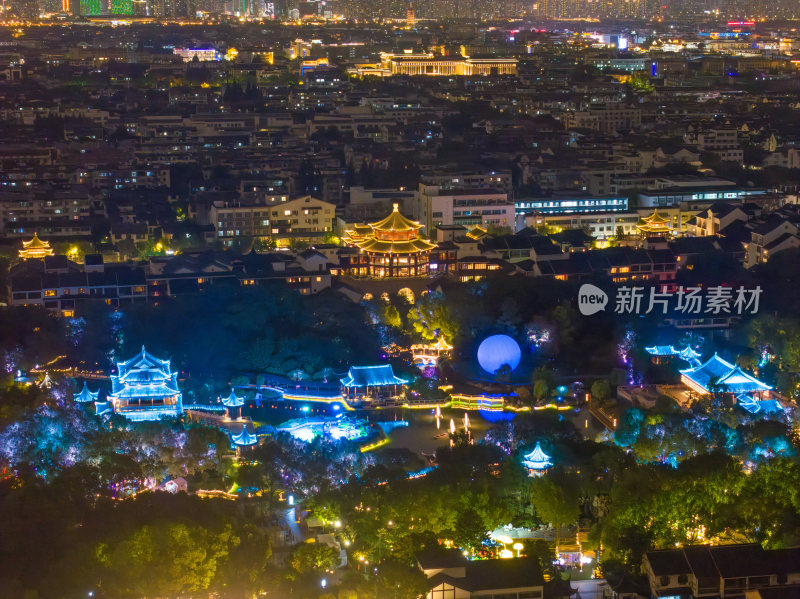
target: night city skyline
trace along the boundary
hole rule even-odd
[[[0,599],[788,599],[800,597],[800,423],[800,4],[795,0],[550,0],[493,2],[489,0],[0,0]]]

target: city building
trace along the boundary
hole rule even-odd
[[[470,227],[476,226],[514,229],[516,210],[515,205],[506,192],[490,188],[482,189],[444,189],[438,186],[432,186],[421,183],[419,187],[420,208],[418,212],[428,231],[432,231],[436,226],[458,224]]]
[[[173,53],[181,58],[184,62],[201,61],[199,62],[212,61],[217,61],[221,59],[219,52],[213,48],[174,48]]]
[[[544,579],[537,559],[510,557],[506,559],[467,560],[458,549],[447,550],[435,549],[416,555],[417,565],[427,578],[428,591],[425,599],[441,599],[452,597],[467,599],[476,599],[484,597],[509,597],[535,599],[543,598],[544,586]]]
[[[657,208],[673,206],[678,206],[683,203],[695,203],[702,202],[713,203],[719,200],[723,200],[733,202],[750,200],[767,194],[767,190],[763,189],[731,185],[722,187],[712,186],[701,186],[661,188],[654,190],[641,191],[638,193],[639,199],[639,206],[643,208]]]
[[[537,230],[553,231],[584,230],[592,237],[598,240],[606,240],[612,237],[625,237],[637,234],[640,215],[635,212],[599,212],[551,214],[534,212],[525,214],[524,219],[524,226]]]
[[[642,122],[642,109],[619,103],[591,105],[588,109],[571,112],[566,115],[565,124],[569,129],[589,129],[610,134],[616,133],[622,130],[630,130],[638,128]]]
[[[643,568],[647,576],[652,596],[661,597],[688,595],[695,597],[730,599],[746,597],[790,597],[796,594],[800,579],[800,548],[766,550],[757,544],[735,544],[731,545],[689,545],[682,548],[646,551],[643,558]]]
[[[628,198],[624,196],[595,196],[587,194],[574,194],[567,192],[556,192],[547,197],[518,199],[515,203],[516,212],[519,217],[531,213],[546,215],[619,212],[626,212],[628,208]]]
[[[210,225],[214,227],[217,239],[224,245],[231,245],[235,240],[245,238],[272,239],[279,245],[288,245],[290,240],[303,241],[320,241],[325,235],[333,233],[335,218],[335,205],[309,196],[305,196],[289,200],[287,196],[257,195],[250,196],[216,197],[220,194],[209,194],[204,196],[198,196],[195,208],[199,225]]]
[[[392,75],[459,76],[516,75],[518,60],[514,58],[489,58],[435,57],[432,53],[420,54],[400,54],[382,53],[382,64],[389,69]]]
[[[99,267],[87,268],[68,260],[66,256],[47,256],[42,260],[27,260],[13,267],[9,273],[9,305],[38,305],[66,317],[74,316],[80,305],[86,300],[95,299],[115,307],[135,303],[145,303],[148,297],[146,275],[142,269],[132,265],[122,264],[105,265],[101,262]]]

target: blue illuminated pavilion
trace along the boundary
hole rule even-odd
[[[715,354],[705,362],[694,367],[680,371],[682,382],[695,391],[702,395],[713,393],[712,387],[737,396],[741,394],[754,393],[768,395],[772,387],[760,381],[744,371],[738,366],[730,363]]]
[[[339,380],[349,398],[352,394],[356,396],[362,395],[369,395],[374,392],[391,387],[393,394],[397,394],[397,387],[407,384],[408,380],[395,376],[391,364],[385,364],[373,366],[352,366],[348,371],[347,375]]]
[[[99,390],[93,392],[89,390],[86,382],[84,380],[83,388],[79,393],[73,394],[73,398],[75,402],[80,403],[85,403],[96,402],[99,394]]]
[[[783,411],[783,407],[779,401],[773,399],[765,400],[759,400],[750,395],[743,394],[736,397],[736,403],[742,408],[752,414],[756,414],[760,413],[765,414],[779,413]]]
[[[670,356],[676,355],[676,351],[673,346],[659,345],[648,347],[644,348],[650,355],[655,357]]]
[[[542,474],[552,467],[553,463],[550,456],[547,455],[542,449],[539,442],[537,442],[535,448],[529,453],[523,457],[522,465],[530,472],[528,473],[533,476]]]
[[[235,395],[235,392],[232,388],[228,397],[222,399],[223,405],[229,408],[240,407],[244,405],[244,399]]]
[[[237,448],[247,446],[251,446],[257,444],[257,436],[247,431],[246,425],[243,427],[241,432],[235,435],[232,435],[231,440],[232,444]]]
[[[682,360],[686,361],[695,366],[700,365],[700,360],[701,354],[689,346],[688,345],[683,349],[678,351],[678,355]]]
[[[112,389],[108,396],[109,401],[113,407],[114,412],[134,421],[157,420],[164,416],[178,416],[183,412],[182,395],[178,388],[177,373],[171,370],[170,360],[157,358],[151,354],[142,346],[141,351],[131,359],[117,364],[118,371],[117,375],[111,375]]]
[[[653,363],[658,364],[662,363],[676,356],[694,366],[700,366],[700,354],[688,345],[682,349],[678,350],[673,345],[654,345],[656,346],[646,347],[645,350],[651,355]]]
[[[233,388],[231,388],[231,391],[228,397],[222,399],[222,403],[227,409],[227,413],[228,417],[232,417],[231,409],[238,409],[239,413],[239,416],[241,416],[241,408],[244,404],[244,398],[236,396],[235,392]]]

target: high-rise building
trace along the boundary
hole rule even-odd
[[[110,0],[110,10],[111,14],[118,15],[133,15],[133,0]]]
[[[80,14],[86,16],[95,16],[103,14],[103,5],[102,0],[80,0]]]

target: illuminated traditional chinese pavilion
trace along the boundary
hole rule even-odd
[[[523,457],[523,466],[527,469],[530,476],[540,476],[552,467],[553,463],[550,457],[542,450],[539,442],[538,441],[534,449]]]
[[[652,214],[642,219],[642,223],[638,224],[637,228],[644,237],[666,237],[672,235],[672,228],[669,219],[661,216],[656,208]]]
[[[651,361],[655,364],[662,364],[667,362],[674,356],[678,357],[694,366],[700,366],[700,354],[688,345],[684,348],[679,350],[674,348],[674,346],[660,346],[647,347],[645,349],[651,356]]]
[[[453,347],[447,343],[444,337],[440,336],[434,344],[419,344],[411,346],[413,364],[421,367],[432,366],[437,366],[439,360],[443,355],[448,357]]]
[[[353,274],[378,278],[393,277],[407,277],[426,276],[429,271],[430,252],[437,245],[419,237],[419,230],[422,225],[405,217],[399,212],[398,204],[394,204],[392,213],[381,221],[364,225],[358,225],[351,231],[347,231],[343,239],[348,244],[357,247],[368,256],[366,263],[362,263],[354,270]]]
[[[82,390],[78,393],[74,394],[73,397],[74,401],[78,403],[92,403],[97,401],[99,394],[99,390],[93,392],[89,390],[86,382],[84,382]]]
[[[227,416],[232,419],[233,415],[233,410],[238,408],[238,416],[241,417],[241,408],[244,404],[244,399],[235,395],[235,392],[232,388],[230,394],[227,398],[222,398],[222,403],[226,408]]]
[[[351,366],[346,377],[339,379],[347,398],[347,399],[358,398],[366,396],[385,394],[397,395],[399,389],[409,381],[396,376],[390,364],[372,366]]]
[[[240,433],[231,436],[231,442],[237,449],[241,447],[250,446],[257,444],[257,436],[253,434],[248,431],[245,424]]]
[[[772,387],[760,381],[737,366],[726,361],[715,354],[703,364],[680,371],[682,383],[701,396],[718,393],[727,394],[734,398],[733,403],[738,403],[750,411],[758,411],[747,407],[750,403],[755,406],[772,399],[770,392]]]
[[[41,259],[53,255],[53,249],[50,247],[49,242],[40,240],[35,232],[33,238],[29,241],[22,241],[23,249],[19,249],[19,257],[23,259]]]
[[[134,421],[157,420],[164,416],[178,416],[183,412],[182,395],[178,389],[176,372],[171,371],[170,360],[158,359],[147,352],[143,345],[141,352],[128,361],[118,363],[118,373],[111,376],[112,390],[108,397],[115,413]]]

